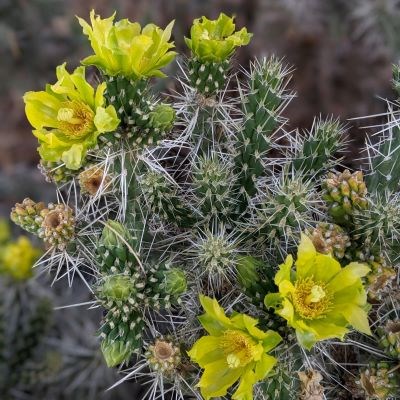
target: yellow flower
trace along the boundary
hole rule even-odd
[[[147,78],[153,76],[161,77],[166,76],[159,70],[168,64],[175,58],[176,52],[169,50],[174,47],[173,42],[169,42],[174,21],[173,21],[163,30],[153,24],[149,24],[142,28],[139,23],[133,23],[126,19],[118,21],[114,24],[115,12],[110,18],[102,19],[92,10],[90,14],[91,27],[85,20],[78,18],[79,22],[83,29],[83,33],[88,36],[93,50],[95,54],[86,58],[81,62],[85,65],[95,65],[105,73],[110,76],[121,75],[133,79]]]
[[[16,242],[9,243],[2,248],[2,253],[0,257],[0,272],[10,276],[17,280],[29,279],[33,275],[32,268],[35,262],[41,254],[40,250],[32,246],[32,244],[27,237],[21,235]]]
[[[253,385],[264,378],[273,368],[277,360],[267,353],[280,343],[281,339],[279,334],[271,330],[264,332],[256,327],[258,321],[245,314],[234,313],[233,317],[227,317],[215,299],[200,295],[200,301],[205,311],[203,315],[199,317],[200,322],[209,334],[200,338],[188,353],[192,361],[196,362],[204,371],[198,385],[204,398],[208,399],[226,395],[227,391],[236,381],[240,380],[239,386],[231,398],[234,400],[253,400]]]
[[[203,62],[214,62],[219,63],[229,58],[233,53],[236,47],[247,45],[250,41],[252,34],[247,32],[247,28],[243,28],[239,31],[235,32],[235,27],[234,18],[221,13],[217,20],[210,20],[203,16],[201,19],[195,19],[191,29],[191,38],[185,38],[186,45],[191,49],[194,56]]]
[[[275,276],[275,283],[279,289],[279,293],[269,294],[265,297],[265,303],[267,307],[275,307],[278,315],[287,320],[288,325],[294,328],[299,342],[304,347],[309,349],[318,341],[333,338],[343,339],[351,326],[357,330],[366,334],[371,334],[369,326],[367,312],[369,308],[367,297],[361,278],[368,274],[369,269],[366,265],[355,262],[349,264],[343,268],[332,256],[317,253],[312,241],[306,236],[302,235],[296,262],[296,270],[292,272],[293,259],[290,254]]]
[[[24,96],[26,114],[29,121],[35,129],[33,133],[38,139],[40,144],[39,153],[43,160],[51,162],[64,162],[67,168],[75,170],[80,168],[88,149],[92,148],[96,145],[98,136],[103,133],[114,131],[118,126],[120,122],[113,106],[105,107],[105,101],[103,94],[106,87],[105,83],[100,84],[96,90],[85,80],[85,67],[79,67],[71,74],[66,72],[65,63],[57,67],[56,73],[58,80],[54,85],[47,85],[45,91],[27,92]]]

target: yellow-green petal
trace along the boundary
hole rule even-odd
[[[345,267],[329,282],[328,287],[333,293],[337,291],[342,290],[346,287],[354,285],[357,281],[361,282],[360,278],[366,276],[370,270],[370,269],[367,265],[355,262],[353,262]]]
[[[97,107],[96,112],[94,119],[94,123],[99,133],[108,132],[114,131],[118,126],[120,122],[115,109],[113,106],[109,105],[107,108]]]
[[[371,336],[371,332],[368,319],[368,315],[366,311],[360,307],[352,304],[342,305],[341,312],[342,314],[351,325],[355,329],[360,332],[364,333]]]
[[[72,170],[76,170],[79,169],[82,164],[82,161],[85,155],[86,150],[82,144],[73,144],[68,150],[63,152],[62,155],[62,160],[65,164],[66,167]]]
[[[245,372],[245,373],[241,378],[240,383],[237,389],[232,396],[232,400],[253,400],[253,387],[256,382],[257,382],[256,375],[253,370],[249,369]]]
[[[224,396],[227,392],[228,388],[230,387],[239,379],[243,372],[243,368],[238,368],[232,369],[228,367],[226,360],[219,360],[214,362],[207,365],[199,382],[197,385],[200,389],[202,396],[207,400],[213,397]]]
[[[221,347],[221,341],[220,337],[212,336],[204,336],[199,339],[196,342],[188,353],[189,357],[203,368],[208,364],[222,359],[226,359],[223,354]]]
[[[286,258],[285,263],[281,264],[279,270],[275,276],[275,277],[274,281],[276,285],[278,285],[284,280],[290,281],[291,270],[293,263],[293,259],[292,255],[288,255]]]
[[[304,234],[302,234],[300,243],[298,247],[298,251],[297,255],[296,266],[297,279],[307,277],[310,272],[311,267],[314,265],[314,260],[317,254],[314,246],[310,238]]]

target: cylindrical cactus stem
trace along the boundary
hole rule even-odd
[[[254,226],[257,230],[258,234],[257,242],[274,252],[278,250],[278,254],[285,255],[287,249],[298,241],[301,232],[314,223],[314,215],[318,213],[321,206],[321,200],[317,191],[313,180],[304,180],[302,175],[292,175],[284,170],[280,175],[273,180],[265,187],[263,186],[259,188],[260,194],[256,199],[253,212]]]
[[[115,76],[111,77],[106,77],[107,89],[106,94],[108,102],[115,107],[122,123],[117,131],[100,136],[99,139],[103,145],[111,146],[125,137],[130,143],[140,147],[157,143],[163,136],[171,130],[175,119],[175,113],[172,107],[166,104],[158,104],[156,100],[151,94],[149,88],[149,82],[147,79],[133,80],[120,76]]]
[[[147,304],[153,309],[169,309],[173,303],[180,303],[180,298],[178,297],[186,291],[187,283],[185,274],[181,268],[171,268],[170,263],[158,263],[150,268],[147,274],[147,279],[144,291],[146,304]]]
[[[236,146],[237,155],[235,159],[237,168],[241,175],[240,183],[242,190],[250,196],[256,194],[255,183],[256,178],[264,174],[265,169],[262,163],[262,158],[272,147],[273,136],[278,126],[286,121],[279,115],[290,97],[286,90],[290,72],[276,57],[252,63],[247,79],[247,86],[241,89],[241,98],[243,117],[243,127],[238,133]]]
[[[226,84],[231,61],[227,60],[219,62],[213,62],[201,61],[195,57],[188,59],[188,74],[191,85],[199,91],[203,95],[208,97],[213,95],[220,90],[223,90]]]
[[[235,193],[235,189],[236,177],[233,171],[233,166],[228,162],[218,159],[220,158],[214,153],[210,156],[200,156],[193,170],[193,184],[196,203],[195,206],[206,219],[210,219],[214,216],[220,220],[227,220],[230,216],[236,206],[237,193]]]
[[[304,175],[304,177],[318,177],[327,170],[333,167],[337,162],[334,158],[337,152],[343,150],[344,144],[344,135],[346,131],[338,119],[329,118],[325,120],[321,119],[314,119],[313,125],[311,129],[304,138],[301,138],[295,145],[292,163],[294,169]]]
[[[151,211],[167,221],[183,227],[190,226],[193,224],[194,220],[191,210],[183,204],[179,195],[179,189],[177,184],[167,179],[166,175],[160,172],[152,170],[147,172],[141,176],[139,180],[144,202],[145,202]]]
[[[136,272],[136,266],[138,262],[136,253],[137,241],[135,237],[131,233],[124,225],[116,221],[108,220],[103,230],[96,249],[100,265],[100,271],[105,274],[112,273],[124,273],[131,274]]]

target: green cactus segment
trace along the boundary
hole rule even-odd
[[[400,375],[398,369],[392,367],[394,365],[384,362],[379,362],[371,361],[368,367],[363,370],[360,375],[359,384],[363,390],[368,399],[386,400],[387,399],[396,398],[400,390]]]
[[[209,289],[213,292],[217,292],[226,287],[232,287],[236,281],[237,277],[236,266],[237,268],[238,245],[233,238],[232,239],[221,226],[218,231],[212,232],[208,231],[200,234],[195,245],[195,261],[199,268],[200,275],[200,279],[204,278],[204,281],[207,281]]]
[[[258,230],[258,237],[257,241],[273,250],[278,249],[278,250],[285,249],[297,242],[300,236],[300,232],[303,231],[314,222],[314,213],[317,211],[320,200],[318,194],[314,189],[314,184],[311,180],[305,181],[301,175],[291,176],[287,173],[283,171],[280,177],[267,188],[260,201],[260,204],[255,209],[255,225]]]
[[[102,352],[108,367],[114,367],[118,365],[129,361],[133,354],[139,350],[142,344],[142,339],[144,324],[144,322],[139,314],[123,312],[121,316],[116,316],[111,314],[107,315],[106,320],[100,330],[100,335],[103,339],[101,345]],[[121,314],[120,310],[115,310],[116,313]]]
[[[379,345],[389,357],[400,360],[400,318],[395,320],[389,320],[384,326],[378,327],[377,331],[378,341]]]
[[[338,161],[334,159],[335,154],[343,148],[343,138],[345,131],[338,120],[329,119],[325,120],[314,120],[313,125],[308,135],[301,139],[293,159],[293,168],[305,177],[310,176],[318,177],[325,171],[333,167]]]
[[[382,252],[386,252],[392,262],[396,261],[399,257],[400,245],[400,209],[397,195],[392,195],[384,194],[380,195],[376,194],[370,205],[367,209],[355,212],[353,217],[354,221],[354,238],[358,240],[366,246],[373,248],[380,248]]]
[[[166,133],[171,130],[175,120],[175,113],[171,106],[164,104],[158,104],[150,93],[148,80],[130,80],[121,76],[105,77],[107,85],[106,96],[109,104],[114,106],[121,120],[120,128],[114,132],[102,135],[98,138],[104,145],[111,146],[125,137],[132,144],[143,146],[154,144],[160,141]]]
[[[384,133],[376,144],[369,143],[367,147],[371,172],[366,177],[366,182],[370,191],[379,191],[388,190],[392,192],[399,190],[400,174],[400,128],[398,125],[397,111],[392,108],[393,106],[389,104],[388,117],[388,122],[383,128]],[[400,94],[400,65],[393,65],[393,86],[396,92]]]
[[[140,185],[143,197],[149,208],[154,214],[156,214],[166,221],[175,223],[176,225],[184,227],[192,225],[194,220],[190,209],[182,203],[181,199],[178,192],[179,190],[177,184],[167,179],[166,175],[160,172],[152,170],[145,173],[140,179]]]
[[[238,170],[241,174],[241,186],[245,192],[251,196],[255,194],[255,179],[264,174],[265,170],[260,158],[267,153],[271,148],[274,132],[284,121],[280,114],[286,102],[290,96],[286,92],[285,88],[288,81],[288,76],[289,72],[283,65],[281,61],[275,58],[264,59],[260,62],[253,62],[250,73],[248,77],[248,87],[242,90],[241,95],[243,118],[243,126],[237,137],[237,155],[235,160]]]
[[[389,127],[387,133],[376,145],[372,145],[369,149],[370,155],[370,167],[371,173],[366,176],[366,182],[370,191],[382,191],[386,189],[392,191],[396,191],[399,189],[400,175],[400,129],[393,120],[389,120],[388,125]]]
[[[336,223],[340,225],[353,225],[353,217],[356,212],[360,210],[366,210],[368,207],[367,192],[367,188],[361,171],[357,171],[351,174],[349,170],[346,170],[341,173],[329,173],[327,178],[323,183],[324,192],[323,197],[328,206],[330,214]]]
[[[260,384],[260,388],[263,394],[263,398],[271,400],[295,400],[299,399],[300,383],[296,373],[302,366],[302,362],[300,356],[296,350],[294,353],[287,356],[287,359],[283,360],[279,360],[277,365],[265,381]]]
[[[236,178],[233,171],[233,167],[229,164],[219,159],[217,155],[214,154],[210,156],[200,156],[198,161],[194,167],[193,172],[193,185],[196,198],[196,208],[201,212],[205,219],[209,219],[212,217],[217,217],[220,219],[227,219],[235,207],[235,192],[234,188]]]
[[[96,295],[98,301],[107,311],[98,334],[103,338],[101,346],[107,365],[111,367],[129,361],[132,354],[138,351],[142,345],[143,332],[145,328],[144,315],[148,308],[155,310],[167,309],[180,302],[179,296],[186,291],[186,276],[180,268],[172,268],[169,263],[160,263],[150,267],[141,264],[137,251],[136,239],[124,225],[118,222],[110,220],[106,224],[101,235],[97,248],[102,276],[97,286]]]
[[[45,209],[45,205],[41,202],[37,203],[27,197],[22,203],[17,203],[12,209],[10,217],[12,221],[23,229],[30,233],[38,235],[39,231],[40,231],[43,220],[41,216],[41,212]]]
[[[174,304],[180,303],[180,295],[186,291],[186,277],[183,271],[178,268],[171,269],[171,266],[167,263],[161,263],[152,267],[147,274],[147,282],[144,291],[146,304],[153,309],[169,309],[173,303]]]
[[[104,228],[97,247],[97,251],[100,265],[100,271],[105,274],[110,273],[132,273],[137,265],[137,259],[135,255],[135,251],[137,244],[136,240],[125,226],[115,221],[109,220]]]
[[[200,93],[207,97],[211,96],[219,91],[224,89],[227,82],[227,79],[230,66],[229,59],[221,62],[211,62],[201,61],[196,58],[191,58],[188,62],[188,72],[190,84],[194,88]]]

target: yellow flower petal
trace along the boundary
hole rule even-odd
[[[297,279],[307,277],[314,262],[317,253],[313,244],[310,238],[304,234],[302,234],[300,243],[298,247],[298,251],[297,255],[296,266]]]
[[[214,362],[207,365],[199,382],[197,385],[200,389],[202,396],[207,400],[213,397],[217,397],[226,395],[228,388],[230,387],[239,379],[243,372],[244,368],[238,368],[232,369],[228,367],[226,360],[219,360]]]
[[[292,268],[293,263],[293,259],[292,255],[288,255],[286,258],[285,263],[280,265],[280,268],[275,277],[274,281],[276,285],[278,285],[284,280],[290,281],[291,268]]]
[[[208,364],[222,359],[226,359],[222,351],[221,345],[221,341],[220,337],[214,336],[204,336],[199,339],[196,342],[188,353],[189,357],[203,368]]]

